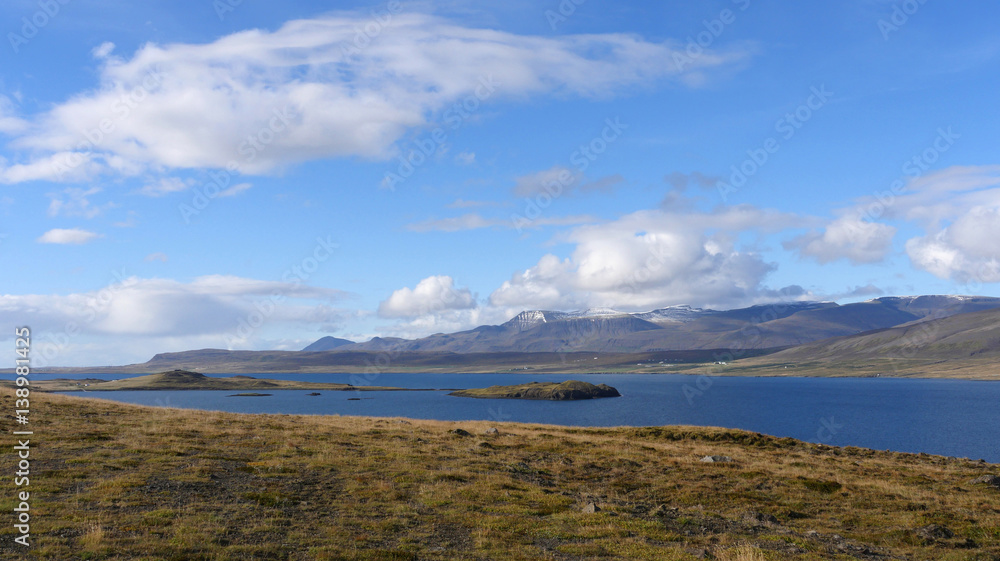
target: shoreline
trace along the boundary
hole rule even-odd
[[[816,378],[837,379],[934,380],[972,381],[985,382],[1000,382],[1000,373],[993,375],[942,375],[934,373],[910,373],[903,375],[841,374],[792,374],[776,373],[772,374],[706,371],[692,369],[688,371],[650,371],[646,370],[628,371],[492,371],[416,370],[388,370],[379,372],[374,376],[389,375],[509,375],[570,376],[668,375],[717,378],[755,378],[766,379],[793,378],[812,379]],[[339,371],[325,370],[276,370],[266,371],[240,370],[238,371],[208,371],[201,374],[214,377],[255,374],[260,375],[356,375],[364,373],[344,370]],[[110,372],[106,370],[93,370],[88,366],[85,373],[61,370],[54,371],[41,368],[33,371],[32,375],[57,376],[111,375],[133,377],[143,376],[155,373],[148,371]],[[14,376],[14,369],[0,369],[0,376]],[[456,388],[421,388],[420,391],[454,390]],[[374,386],[355,385],[356,388],[369,388]],[[416,391],[411,388],[396,388],[401,390]],[[73,366],[66,370],[75,370]]]
[[[390,416],[329,413],[244,413],[207,409],[146,405],[93,396],[81,396],[84,392],[41,392],[50,395],[82,399],[134,408],[182,413],[201,412],[241,416],[266,416],[270,418],[330,418],[379,422],[396,422],[403,421],[413,423],[451,425],[458,426],[466,424],[492,424],[518,427],[526,429],[541,429],[570,431],[590,431],[603,432],[645,430],[664,430],[717,431],[741,433],[778,440],[788,440],[821,450],[857,450],[881,454],[892,454],[910,456],[917,458],[936,458],[948,461],[965,462],[987,466],[1000,466],[1000,459],[994,462],[978,458],[921,452],[874,448],[847,444],[843,445],[828,444],[746,429],[713,425],[672,424],[660,425],[578,425],[516,421],[494,421],[483,419],[461,420],[447,420],[394,415]],[[421,389],[413,391],[450,391],[445,389]],[[190,390],[195,391],[218,391],[223,392],[229,390]],[[268,391],[297,391],[293,390],[276,389]],[[511,398],[494,398],[507,400]],[[531,401],[547,401],[543,400],[526,400]]]

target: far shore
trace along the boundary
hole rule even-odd
[[[388,368],[376,374],[486,374],[599,375],[605,376],[647,374],[669,374],[695,376],[774,378],[785,377],[947,379],[959,380],[1000,381],[1000,365],[995,363],[985,364],[960,362],[929,365],[910,364],[902,367],[829,363],[798,365],[771,364],[750,360],[726,365],[700,364],[674,365],[668,368],[658,366],[608,369],[563,368],[545,367],[515,369],[495,369],[487,367],[458,369],[446,367],[404,368]],[[256,374],[356,374],[370,377],[371,373],[356,368],[339,366],[284,369],[262,365],[257,369],[238,368],[228,369],[205,369],[205,373],[214,376]],[[32,369],[33,374],[50,376],[69,375],[124,376],[140,376],[159,372],[142,365],[112,367],[61,367]],[[342,384],[349,389],[413,390],[408,388]],[[319,383],[295,382],[294,385],[281,389],[324,389]],[[0,375],[13,377],[14,369],[0,369]],[[112,381],[105,378],[93,378],[102,382]],[[72,388],[48,391],[74,391]],[[86,380],[80,379],[67,380],[74,383]],[[39,385],[56,380],[34,382]]]
[[[406,388],[386,386],[374,386],[267,379],[241,375],[237,375],[225,378],[217,377],[210,377],[200,373],[181,370],[175,370],[159,373],[117,380],[109,380],[97,378],[73,379],[32,380],[32,390],[44,392],[90,392],[113,391],[157,391],[202,390],[241,391],[248,390],[307,390],[346,391],[431,391],[431,388]],[[14,383],[6,380],[3,385],[13,387]]]

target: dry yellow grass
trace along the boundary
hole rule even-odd
[[[339,417],[245,415],[149,408],[81,398],[36,393],[32,403],[32,482],[33,546],[28,555],[12,543],[14,528],[0,525],[0,559],[293,560],[376,559],[695,559],[702,555],[733,561],[785,559],[1000,559],[1000,490],[969,482],[983,473],[997,473],[998,466],[963,460],[814,445],[739,431],[684,427],[588,429],[534,425]],[[0,484],[0,509],[9,513],[15,505],[12,479],[5,475]],[[925,538],[917,531],[933,523],[949,529],[951,537]],[[733,463],[704,464],[699,458],[713,454],[733,457]],[[13,453],[0,453],[3,473],[13,473]],[[0,405],[12,410],[12,393],[0,389]],[[471,436],[452,434],[454,427],[469,431]],[[500,436],[482,434],[495,425]]]

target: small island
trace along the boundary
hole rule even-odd
[[[222,378],[210,377],[200,373],[183,370],[173,370],[154,374],[116,380],[107,380],[92,378],[82,380],[60,379],[32,381],[32,387],[38,391],[59,392],[82,392],[140,390],[292,390],[364,391],[399,391],[407,388],[375,386],[356,386],[349,384],[310,382],[289,380],[261,379],[243,375]],[[4,384],[10,386],[12,382]]]
[[[571,380],[560,383],[548,382],[549,383],[533,382],[527,384],[460,390],[452,392],[448,395],[463,397],[486,398],[543,400],[556,400],[560,401],[581,400],[609,397],[620,397],[618,390],[605,384],[596,385],[580,381]]]

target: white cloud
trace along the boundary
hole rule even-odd
[[[91,51],[92,56],[97,59],[102,59],[108,57],[115,47],[114,43],[108,42],[104,42],[96,47]]]
[[[164,253],[160,252],[156,252],[148,255],[143,260],[147,262],[159,261],[164,263],[168,261],[168,256]]]
[[[618,185],[624,181],[624,177],[619,174],[612,174],[614,175],[605,176],[594,181],[583,184],[579,188],[581,192],[591,192],[596,191],[611,192],[616,185]]]
[[[17,111],[12,101],[6,96],[0,94],[0,134],[11,135],[19,134],[27,129],[29,125],[27,121],[17,116]]]
[[[123,228],[129,228],[137,226],[138,222],[137,219],[138,213],[130,210],[127,214],[127,218],[125,220],[112,223],[113,226]]]
[[[437,333],[450,333],[467,330],[483,325],[497,325],[507,321],[521,310],[516,310],[484,306],[458,310],[446,310],[425,314],[399,322],[381,329],[379,335],[383,336],[413,339],[424,337]],[[357,337],[357,341],[372,337]]]
[[[908,240],[906,247],[907,254],[915,266],[941,278],[970,283],[1000,283],[1000,208],[977,207],[972,208],[948,226],[934,233]]]
[[[161,197],[169,194],[186,191],[197,183],[192,179],[182,179],[174,177],[163,177],[146,184],[143,188],[138,191],[141,194],[152,197]],[[244,182],[232,186],[217,193],[214,197],[218,198],[235,196],[247,190],[252,187],[252,183]]]
[[[955,166],[895,183],[891,187],[859,200],[854,207],[840,211],[842,216],[833,222],[822,236],[814,233],[792,241],[785,247],[794,248],[823,262],[843,257],[859,262],[877,262],[886,256],[894,228],[877,222],[893,221],[911,224],[923,230],[923,234],[908,239],[904,247],[913,266],[942,278],[965,282],[1000,282],[1000,165],[986,166]]]
[[[35,241],[40,243],[51,244],[71,244],[75,245],[84,244],[102,236],[96,233],[76,228],[71,229],[53,229],[46,232]]]
[[[466,208],[491,207],[502,206],[501,203],[490,201],[486,201],[466,200],[459,198],[453,202],[448,204],[446,208],[453,208],[457,209]]]
[[[715,188],[715,187],[722,177],[706,175],[696,171],[688,174],[680,172],[673,172],[664,176],[664,180],[673,190],[682,191],[686,190],[689,185],[693,184],[703,189]]]
[[[167,279],[145,279],[119,275],[116,281],[99,290],[66,295],[44,294],[0,294],[0,322],[17,323],[30,316],[34,330],[39,333],[38,354],[48,365],[93,364],[118,364],[134,360],[147,361],[154,353],[205,348],[252,347],[269,337],[281,337],[296,329],[312,331],[319,325],[339,323],[348,313],[329,304],[345,297],[342,291],[307,286],[293,282],[266,281],[221,275],[199,277],[188,283]],[[106,344],[108,335],[115,335],[116,349],[110,352]]]
[[[245,182],[234,185],[218,193],[217,197],[230,197],[235,196],[251,188],[253,184]]]
[[[100,87],[77,95],[32,120],[30,130],[15,140],[14,146],[42,156],[23,164],[0,166],[0,181],[11,183],[51,176],[52,158],[58,152],[93,153],[68,179],[104,171],[133,175],[149,169],[220,168],[235,161],[242,173],[266,173],[297,162],[332,157],[388,158],[394,154],[395,144],[409,130],[427,125],[429,119],[446,119],[449,106],[471,96],[517,99],[546,94],[605,97],[666,80],[684,83],[686,77],[744,59],[750,51],[704,52],[681,71],[673,61],[673,54],[683,52],[683,44],[650,42],[627,34],[597,34],[550,37],[520,35],[496,30],[466,27],[431,15],[411,13],[397,15],[365,48],[348,51],[359,27],[371,22],[367,14],[354,13],[288,22],[274,31],[255,29],[235,33],[208,44],[147,44],[130,57],[110,56],[109,44],[93,51],[100,59]]]
[[[50,203],[48,209],[48,216],[55,217],[60,215],[82,217],[88,219],[96,218],[106,210],[116,207],[114,203],[110,202],[103,205],[93,205],[88,197],[101,192],[101,188],[93,187],[86,189],[71,187],[65,189],[60,193],[49,193]]]
[[[562,194],[580,185],[583,179],[583,175],[564,166],[556,165],[548,169],[515,178],[514,195],[520,197],[531,197],[543,193],[551,194],[555,193]]]
[[[856,208],[864,216],[877,219],[881,217],[911,221],[930,229],[936,229],[964,214],[974,207],[1000,207],[1000,166],[955,166],[914,178],[905,183],[860,200]]]
[[[175,177],[162,177],[148,183],[139,190],[139,193],[151,197],[161,197],[173,193],[181,192],[187,190],[196,183],[191,179],[186,180]]]
[[[65,295],[0,295],[0,314],[8,317],[28,312],[47,328],[57,328],[65,322],[77,322],[83,331],[96,334],[196,335],[216,333],[235,328],[240,318],[255,310],[254,302],[259,299],[267,301],[275,292],[289,299],[326,300],[343,297],[341,291],[307,287],[297,284],[216,275],[197,278],[189,284],[167,279],[123,278],[97,291]],[[269,317],[284,320],[302,319],[312,313],[287,305],[275,307]]]
[[[486,218],[476,213],[468,213],[458,217],[429,220],[408,225],[409,230],[417,232],[426,232],[433,231],[452,232],[488,228],[520,229],[535,228],[546,226],[562,226],[596,222],[598,220],[591,216],[583,215],[559,217],[540,217],[529,221],[521,217],[517,219],[502,219]]]
[[[856,216],[845,215],[829,223],[822,232],[815,231],[799,236],[792,240],[783,244],[786,249],[797,251],[801,256],[815,258],[818,262],[823,264],[842,259],[846,259],[855,264],[882,262],[892,250],[892,242],[897,229],[886,224],[865,221]]]
[[[405,287],[393,292],[389,298],[379,304],[378,315],[385,318],[413,318],[441,312],[447,310],[459,310],[472,308],[476,306],[475,298],[468,288],[455,288],[453,279],[449,276],[432,276],[422,280],[412,289]]]
[[[905,244],[905,251],[913,266],[941,278],[964,282],[989,283],[1000,282],[1000,165],[956,166],[896,181],[886,189],[879,189],[871,195],[859,198],[853,206],[837,210],[838,217],[828,222],[822,230],[815,230],[783,243],[785,248],[824,264],[845,258],[855,264],[884,262],[892,253],[892,244],[899,225],[923,230],[923,234],[909,238]]]
[[[473,152],[463,152],[456,155],[455,158],[456,163],[463,165],[470,165],[476,162],[476,154]]]
[[[425,221],[408,225],[407,228],[412,231],[419,232],[437,231],[450,232],[496,227],[502,227],[506,221],[495,219],[488,219],[476,213],[468,213],[461,216],[442,219],[437,219]]]
[[[26,163],[8,163],[4,158],[0,156],[0,183],[11,184],[33,181],[72,182],[83,181],[95,175],[102,167],[97,158],[91,155],[68,151],[59,151],[43,157],[39,157]],[[111,166],[112,162],[106,159],[105,166]]]
[[[610,192],[614,186],[624,182],[624,178],[619,174],[609,175],[587,183],[583,174],[560,165],[556,165],[551,168],[522,176],[516,178],[513,194],[518,197],[534,197],[538,195],[555,198],[576,191],[584,193],[598,191]]]
[[[710,213],[670,213],[662,211],[643,211],[631,214],[613,222],[576,228],[565,239],[576,245],[570,257],[563,259],[551,254],[542,257],[536,265],[514,275],[490,295],[490,305],[511,308],[575,309],[593,307],[610,307],[628,310],[646,309],[677,304],[688,304],[726,308],[774,299],[778,293],[763,286],[764,279],[775,267],[754,253],[738,249],[733,240],[733,233],[774,231],[802,224],[802,220],[792,216],[741,206]]]

